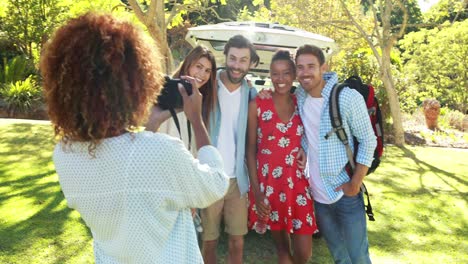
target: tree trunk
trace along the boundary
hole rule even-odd
[[[167,28],[165,20],[164,4],[164,0],[151,0],[148,10],[144,13],[136,0],[129,0],[129,3],[139,21],[143,23],[147,29],[150,35],[155,42],[159,49],[164,61],[162,66],[164,71],[168,74],[172,71],[173,67],[172,66],[172,54],[169,48],[169,45],[167,41]]]
[[[404,135],[404,131],[402,123],[402,120],[398,95],[395,89],[391,68],[390,53],[391,47],[387,47],[382,50],[382,55],[380,68],[381,70],[381,77],[388,97],[390,109],[391,116],[393,120],[393,127],[395,139],[395,145],[402,147],[405,142]]]
[[[172,66],[173,61],[172,54],[171,50],[169,48],[169,44],[167,40],[167,27],[164,6],[164,1],[160,0],[151,0],[153,5],[153,1],[156,1],[156,5],[155,14],[150,13],[147,15],[153,16],[152,20],[154,24],[150,26],[157,26],[159,31],[159,35],[161,40],[158,44],[161,48],[161,53],[164,58],[164,69],[168,75],[173,71],[173,64]],[[155,36],[152,37],[156,40]]]
[[[149,33],[150,33],[151,37],[155,40],[155,42],[158,46],[161,54],[163,58],[163,69],[167,74],[171,73],[173,69],[172,64],[172,54],[169,48],[166,35],[160,33],[164,30],[165,31],[167,30],[163,29],[159,30],[156,25],[146,25]]]

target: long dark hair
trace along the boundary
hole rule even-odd
[[[188,75],[189,68],[201,58],[207,58],[210,62],[212,64],[211,68],[211,72],[209,81],[202,86],[199,90],[203,97],[202,105],[203,119],[205,126],[209,126],[209,117],[211,112],[213,111],[216,104],[217,97],[216,78],[216,63],[215,58],[212,52],[207,48],[203,46],[198,45],[188,53],[183,62],[173,74],[173,77],[177,78],[183,75]]]

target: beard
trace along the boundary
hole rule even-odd
[[[236,69],[231,67],[226,67],[226,71],[227,77],[230,82],[234,84],[238,84],[242,82],[242,81],[247,74],[249,72],[240,69]],[[232,75],[232,71],[235,71],[233,70],[239,71],[241,74],[242,75],[238,78],[233,77]]]

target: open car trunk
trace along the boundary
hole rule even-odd
[[[274,52],[279,49],[288,49],[293,55],[296,48],[305,44],[309,44],[317,46],[323,50],[326,58],[337,51],[337,46],[334,40],[324,36],[312,33],[296,28],[273,23],[245,22],[226,22],[212,25],[206,25],[189,28],[186,39],[193,47],[200,44],[205,46],[211,50],[215,56],[217,65],[223,67],[225,64],[223,50],[228,39],[235,35],[240,34],[249,39],[255,46],[260,57],[260,62],[258,66],[251,70],[251,74],[264,78],[269,76],[269,66]]]

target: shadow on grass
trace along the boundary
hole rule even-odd
[[[10,214],[9,221],[2,221],[0,216],[0,255],[11,256],[11,263],[17,260],[26,261],[24,253],[37,248],[38,253],[48,250],[53,254],[47,258],[57,263],[64,263],[70,258],[70,254],[81,254],[81,250],[86,246],[86,242],[77,244],[70,250],[69,241],[64,241],[64,232],[67,232],[65,225],[70,219],[70,215],[73,211],[66,207],[63,196],[52,165],[51,157],[54,146],[53,133],[50,125],[43,125],[23,123],[14,123],[0,126],[0,149],[0,206],[5,214]],[[87,231],[88,242],[91,238],[91,234]],[[84,226],[83,220],[76,220],[80,222]]]
[[[410,250],[416,255],[420,252],[442,256],[446,256],[450,259],[450,251],[457,252],[466,247],[466,242],[462,242],[468,237],[468,227],[465,215],[467,197],[466,189],[468,186],[468,182],[452,171],[446,171],[418,158],[414,152],[407,148],[395,148],[383,161],[384,167],[374,175],[368,176],[365,182],[370,182],[372,187],[380,192],[373,192],[369,189],[372,195],[373,206],[376,212],[376,222],[369,222],[369,226],[376,225],[369,233],[371,248],[376,248],[393,256],[407,255]],[[420,263],[417,259],[412,263]],[[436,179],[438,184],[433,184]],[[461,202],[464,206],[459,206]]]
[[[468,234],[466,211],[468,181],[457,170],[450,167],[437,167],[437,158],[423,159],[410,149],[392,147],[387,149],[382,165],[375,174],[366,177],[376,215],[376,222],[368,222],[371,257],[376,252],[399,263],[456,263],[456,257],[468,249],[466,238]],[[0,263],[3,256],[8,256],[6,263],[25,263],[24,254],[42,254],[45,250],[54,251],[41,260],[47,259],[49,263],[61,263],[70,262],[73,257],[92,253],[88,244],[92,238],[88,229],[82,230],[85,225],[82,220],[73,215],[73,211],[66,207],[52,164],[51,157],[54,145],[53,134],[50,125],[42,125],[22,123],[0,126],[0,218]],[[244,263],[276,263],[276,252],[270,235],[260,236],[251,231],[245,238]],[[313,258],[307,263],[331,263],[331,258],[323,239],[313,241]],[[219,262],[224,264],[227,250],[227,238],[223,233],[218,250]],[[2,220],[5,207],[10,214],[18,210],[18,216],[9,221]],[[410,259],[424,254],[430,257],[420,259]],[[75,233],[86,234],[76,239]],[[30,207],[33,208],[26,213],[21,211]],[[443,256],[442,261],[434,256]],[[11,208],[17,204],[19,208]]]
[[[244,264],[264,264],[277,263],[277,258],[276,251],[270,231],[263,235],[259,235],[255,231],[251,231],[244,237]],[[324,239],[320,238],[321,239],[313,239],[313,243],[312,258],[306,263],[311,264],[332,264],[333,262],[330,254],[326,246]],[[228,242],[227,244],[228,236],[223,231],[220,237],[217,251],[218,255],[218,263],[227,263],[226,258],[228,250]]]
[[[406,148],[402,148],[402,149],[407,157],[411,159],[421,168],[424,168],[421,166],[425,166],[428,167],[430,171],[436,174],[443,181],[449,186],[455,190],[459,192],[460,192],[454,185],[449,183],[445,178],[446,177],[450,178],[465,186],[468,186],[468,181],[459,177],[454,173],[448,172],[437,167],[433,165],[419,159],[416,156],[412,151]],[[462,193],[462,197],[467,201],[468,201],[466,195]],[[423,182],[422,177],[421,178],[421,182]]]

